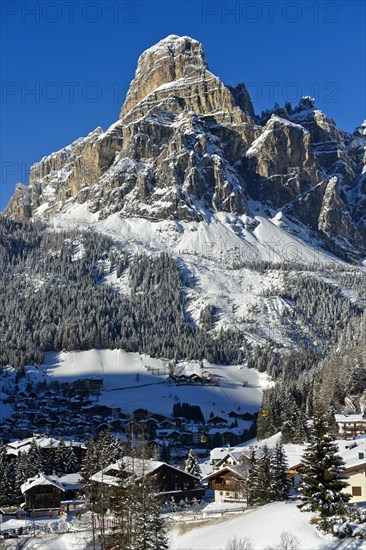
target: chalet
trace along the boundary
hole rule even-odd
[[[217,415],[216,415],[214,416],[213,416],[208,419],[208,423],[214,425],[218,426],[223,425],[227,425],[227,420],[224,418]]]
[[[191,384],[195,384],[200,385],[202,384],[202,377],[197,374],[194,373],[190,375],[188,379]]]
[[[57,478],[59,482],[64,490],[63,499],[66,500],[72,500],[78,498],[78,494],[82,489],[81,477],[80,473],[72,473],[70,474],[65,474]],[[54,477],[56,476],[51,476]]]
[[[161,422],[165,420],[166,418],[166,417],[162,415],[157,413],[154,413],[150,415],[150,419],[155,421],[157,422]]]
[[[238,450],[234,450],[228,451],[226,455],[225,455],[215,464],[214,469],[219,470],[226,466],[236,466],[245,463],[249,462],[249,453],[245,454],[245,450],[237,449]]]
[[[93,416],[99,416],[102,418],[106,418],[110,417],[114,418],[118,418],[119,413],[119,409],[109,407],[105,405],[97,404],[93,404],[82,407],[81,409],[83,413],[90,417]]]
[[[364,453],[362,458],[352,464],[347,465],[346,470],[345,468],[344,473],[347,477],[348,487],[343,491],[351,495],[350,503],[366,504],[366,461]]]
[[[207,481],[210,489],[214,491],[215,497],[215,502],[247,502],[248,474],[249,470],[241,465],[227,465],[222,468],[215,471],[203,478],[203,481]]]
[[[191,498],[201,499],[204,495],[205,490],[200,487],[200,482],[199,478],[161,461],[142,459],[126,456],[121,460],[98,472],[91,477],[91,480],[96,483],[102,483],[110,488],[111,506],[113,506],[114,488],[119,486],[121,477],[123,477],[125,483],[142,483],[144,477],[153,476],[156,494],[161,500],[166,501],[172,498],[177,502],[184,498],[193,499]]]
[[[76,380],[74,384],[75,389],[85,394],[93,395],[97,396],[101,395],[103,388],[103,378],[86,378],[84,379]]]
[[[206,433],[206,437],[208,441],[211,446],[227,445],[234,446],[241,442],[243,437],[243,430],[236,428],[224,428],[217,427],[209,429]]]
[[[350,437],[354,437],[358,435],[366,434],[366,418],[363,417],[362,414],[353,414],[347,415],[335,414],[335,420],[338,427],[338,431],[340,436],[345,438]]]
[[[51,438],[38,434],[33,434],[33,437],[27,438],[22,440],[10,442],[7,446],[7,454],[9,455],[18,456],[20,452],[24,453],[28,452],[31,446],[33,440],[45,455],[48,452],[52,452],[54,448],[58,447],[61,441],[60,439]],[[85,445],[79,442],[65,440],[65,446],[71,446],[77,457],[79,458],[84,455],[85,449]]]
[[[134,410],[132,415],[130,416],[134,417],[130,419],[134,421],[134,422],[138,422],[138,421],[147,419],[148,418],[150,414],[148,410],[143,408],[139,408],[135,410]]]
[[[201,374],[203,383],[210,383],[211,379],[211,375],[209,371],[205,370],[202,370]]]
[[[27,479],[21,487],[21,492],[25,498],[25,510],[36,514],[37,515],[46,513],[51,509],[59,509],[61,505],[61,499],[65,490],[56,476],[47,476],[43,474],[39,474],[35,477]]]

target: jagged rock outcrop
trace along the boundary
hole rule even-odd
[[[26,186],[21,182],[16,184],[15,191],[8,204],[6,210],[6,214],[10,217],[14,219],[22,220],[26,220],[30,219],[32,215],[31,198],[31,186]]]
[[[89,209],[103,219],[116,212],[125,217],[140,217],[157,220],[173,217],[185,220],[204,220],[209,211],[223,211],[238,215],[249,213],[249,198],[264,202],[273,213],[278,209],[316,230],[333,251],[339,247],[352,249],[352,255],[365,253],[366,231],[365,124],[352,135],[337,128],[335,122],[316,109],[312,98],[303,98],[297,107],[275,105],[274,113],[267,112],[260,118],[256,116],[245,84],[226,86],[208,68],[203,46],[193,38],[171,35],[142,53],[118,121],[105,132],[99,128],[56,153],[44,158],[31,168],[29,187],[19,184],[5,212],[14,219],[50,218],[78,203],[87,203]]]
[[[337,176],[333,176],[329,181],[326,186],[323,197],[318,222],[318,228],[327,238],[330,242],[334,241],[334,244],[347,245],[347,243],[353,243],[355,247],[362,247],[362,239],[353,222],[348,208],[342,200],[339,191],[339,182]]]
[[[317,161],[310,148],[310,134],[302,126],[290,122],[275,115],[271,116],[259,138],[252,143],[245,156],[245,172],[250,173],[250,192],[258,200],[270,201],[275,208],[280,208],[306,192],[315,185],[321,181]]]

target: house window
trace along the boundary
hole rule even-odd
[[[352,496],[361,496],[362,492],[361,491],[361,486],[353,486],[352,489]]]
[[[223,495],[223,491],[220,491],[219,494],[222,495]]]

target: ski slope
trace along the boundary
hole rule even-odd
[[[174,403],[179,401],[200,405],[206,419],[212,411],[217,414],[233,411],[254,413],[260,409],[263,389],[272,383],[266,374],[238,365],[225,366],[203,363],[203,368],[218,380],[218,385],[175,385],[168,381],[168,362],[163,360],[121,350],[94,350],[56,353],[46,353],[44,365],[30,365],[25,367],[25,376],[19,383],[19,390],[25,389],[28,381],[36,382],[58,380],[62,382],[71,382],[78,379],[91,378],[102,378],[104,382],[102,395],[97,399],[100,404],[121,408],[124,412],[129,413],[142,406],[152,412],[171,415]],[[187,374],[201,368],[199,363],[186,363],[177,364],[177,370]]]

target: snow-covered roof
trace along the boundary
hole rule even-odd
[[[70,474],[65,474],[61,476],[58,477],[58,479],[65,491],[78,489],[82,488],[81,477],[80,473],[72,473]]]
[[[361,422],[366,423],[366,418],[364,418],[362,414],[351,414],[347,415],[339,414],[335,414],[335,421],[338,423],[357,423]]]
[[[143,459],[126,456],[119,461],[101,470],[92,476],[90,480],[111,485],[118,486],[121,482],[113,472],[120,471],[124,471],[132,475],[133,474],[139,479],[157,470],[164,465],[194,478],[196,477],[171,465],[161,461]]]
[[[222,469],[216,470],[214,471],[202,479],[204,480],[208,480],[213,478],[226,472],[230,472],[238,476],[245,477],[245,471],[241,465],[226,465],[221,468]]]
[[[300,464],[305,448],[305,446],[304,445],[296,444],[285,444],[283,447],[287,460],[289,469],[293,468],[299,464]]]
[[[348,473],[349,471],[353,471],[357,470],[362,469],[366,470],[366,458],[364,458],[357,461],[357,460],[353,462],[348,462],[350,463],[346,464],[345,473]]]
[[[218,448],[213,448],[210,452],[210,460],[213,461],[218,461],[225,457],[230,452],[235,452],[237,448],[233,447],[216,447]]]
[[[35,441],[38,446],[43,449],[53,447],[57,447],[60,445],[61,439],[57,439],[36,435],[35,436],[21,440],[10,442],[7,446],[7,454],[13,455],[17,456],[20,452],[24,453],[28,452],[31,447],[32,441]],[[79,442],[64,440],[65,446],[80,447],[84,444]]]
[[[36,476],[28,479],[21,486],[21,493],[23,494],[27,491],[34,487],[39,486],[51,485],[56,487],[63,492],[66,491],[62,485],[59,480],[56,476],[47,476],[43,474],[40,474]]]

